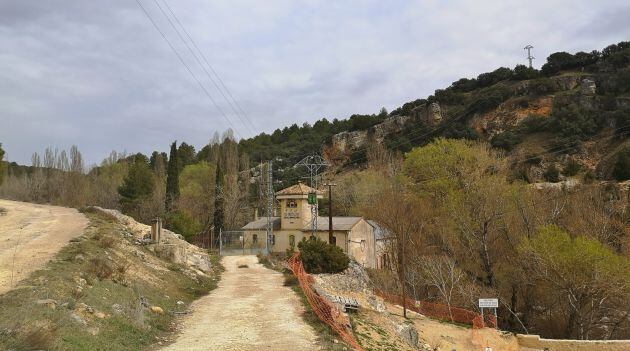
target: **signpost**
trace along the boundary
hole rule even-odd
[[[485,323],[484,314],[484,308],[492,309],[494,313],[495,319],[496,321],[497,317],[497,308],[499,307],[498,302],[498,298],[480,298],[478,304],[481,311],[482,318]]]

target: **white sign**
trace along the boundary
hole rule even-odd
[[[479,307],[482,308],[498,308],[498,299],[496,298],[482,298],[480,299],[479,300]]]

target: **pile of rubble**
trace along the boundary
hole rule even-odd
[[[211,271],[212,266],[207,254],[203,249],[189,243],[180,235],[165,229],[161,229],[161,236],[159,242],[151,242],[151,227],[138,222],[131,217],[123,214],[116,210],[106,209],[94,206],[94,209],[111,216],[126,227],[127,232],[121,234],[129,237],[133,236],[135,245],[144,245],[157,256],[177,264],[182,264],[188,267],[196,274],[202,275]],[[143,255],[139,250],[138,255]]]
[[[348,268],[342,272],[337,274],[325,274],[313,275],[315,281],[314,288],[320,295],[329,296],[341,296],[356,299],[361,307],[369,308],[378,312],[384,312],[385,310],[383,299],[375,295],[368,275],[364,268],[356,262],[351,262]]]

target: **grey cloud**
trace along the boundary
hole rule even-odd
[[[425,96],[463,76],[473,76],[500,66],[511,66],[524,61],[523,44],[533,43],[538,66],[551,51],[595,49],[628,38],[627,5],[618,1],[491,1],[485,2],[399,1],[265,1],[243,0],[237,1],[167,0],[249,116],[257,132],[269,132],[293,123],[313,122],[320,117],[344,118],[354,113],[376,113],[383,105],[390,110],[410,100]],[[133,0],[90,1],[78,0],[0,0],[0,141],[11,159],[28,164],[31,153],[49,146],[67,147],[76,143],[89,161],[95,164],[113,149],[147,153],[155,149],[166,150],[171,140],[184,140],[201,148],[215,132],[232,126],[241,137],[254,134],[231,111],[159,12],[153,0],[140,0],[228,116],[230,123],[215,109]]]

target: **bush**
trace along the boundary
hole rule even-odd
[[[630,146],[625,146],[617,155],[617,160],[614,167],[613,172],[613,176],[617,181],[622,181],[630,179]]]
[[[106,259],[98,257],[93,258],[89,261],[90,267],[89,265],[88,271],[98,278],[100,280],[106,279],[111,277],[114,271]]]
[[[514,147],[522,141],[520,135],[510,131],[505,131],[494,136],[490,141],[492,146],[495,147],[501,148],[507,151],[511,151]]]
[[[543,175],[546,181],[551,182],[559,182],[559,177],[560,173],[558,169],[555,165],[551,164],[546,170]]]
[[[580,163],[573,159],[569,159],[569,160],[563,169],[562,174],[569,177],[577,175],[580,170],[581,170],[581,166]]]
[[[102,236],[98,241],[98,245],[102,248],[109,248],[113,247],[115,242],[115,238],[111,236]]]
[[[184,236],[185,239],[188,240],[193,236],[199,233],[202,229],[202,225],[194,218],[188,214],[182,211],[175,211],[167,217],[168,228],[174,232],[178,233]]]
[[[291,286],[297,286],[299,282],[296,276],[292,274],[289,273],[284,275],[284,280],[283,285],[286,286],[290,287]]]
[[[309,273],[317,274],[322,273],[338,273],[348,268],[349,262],[348,256],[338,247],[316,238],[307,239],[305,238],[297,245],[301,253],[301,258],[306,271]]]

